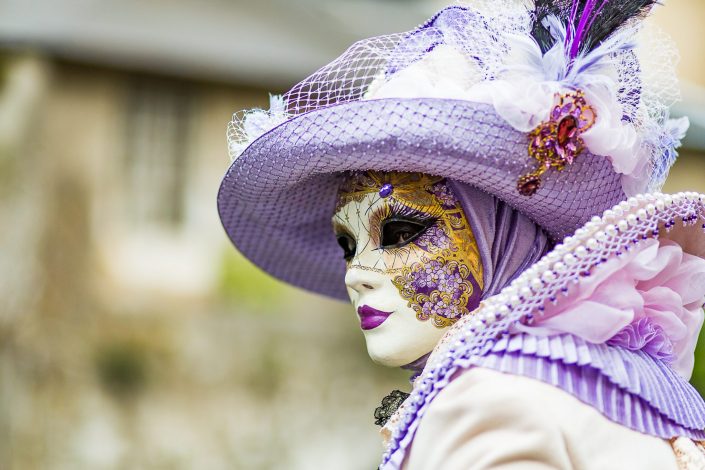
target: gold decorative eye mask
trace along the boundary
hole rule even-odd
[[[402,297],[415,312],[419,320],[431,319],[437,327],[449,326],[478,306],[483,286],[483,273],[477,243],[460,204],[444,178],[417,173],[379,172],[371,171],[352,175],[341,185],[334,222],[334,227],[345,252],[348,269],[364,269],[377,271],[389,276]],[[366,231],[371,247],[356,247],[355,227],[350,224],[351,211],[355,212],[355,218],[369,221],[356,229]],[[369,249],[382,251],[373,266],[359,262],[360,253]],[[362,215],[362,202],[373,193],[379,198],[364,209],[368,212]]]

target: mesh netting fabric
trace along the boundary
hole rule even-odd
[[[231,160],[237,158],[244,148],[267,129],[252,124],[252,117],[259,124],[269,119],[271,127],[295,116],[328,106],[363,99],[374,81],[383,81],[424,57],[426,53],[441,44],[449,45],[474,62],[480,70],[480,75],[474,81],[495,79],[502,66],[502,60],[510,50],[507,40],[509,34],[527,34],[530,29],[530,18],[526,9],[516,9],[516,2],[499,0],[495,2],[478,2],[471,11],[458,4],[452,11],[445,10],[410,32],[385,35],[362,40],[353,44],[339,57],[323,67],[292,88],[283,97],[284,109],[278,107],[274,110],[248,110],[239,112],[234,115],[227,132]],[[495,11],[495,17],[485,16],[484,12]]]
[[[674,42],[670,36],[656,26],[647,22],[639,32],[636,51],[639,64],[639,71],[643,87],[641,92],[644,111],[656,118],[661,118],[668,113],[668,108],[681,99],[676,70],[676,66],[679,60],[679,54]]]
[[[674,42],[667,34],[656,26],[647,22],[640,32],[638,39],[639,46],[636,51],[638,58],[643,85],[642,94],[642,111],[646,116],[642,121],[643,131],[647,138],[649,161],[647,170],[648,178],[644,190],[648,192],[659,191],[663,185],[670,169],[676,158],[675,146],[669,134],[671,123],[669,119],[669,108],[681,99],[680,90],[676,73],[676,66],[679,60],[679,54]],[[678,140],[684,136],[679,135]]]

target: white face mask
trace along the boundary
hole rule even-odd
[[[387,366],[402,366],[413,362],[431,351],[450,325],[476,308],[479,303],[482,290],[482,268],[476,242],[462,208],[443,178],[415,173],[395,173],[367,172],[353,175],[342,185],[333,224],[347,263],[346,284],[351,301],[359,317],[369,354],[374,361]]]

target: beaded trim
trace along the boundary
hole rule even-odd
[[[602,217],[596,216],[572,236],[567,237],[549,253],[522,274],[498,294],[483,301],[476,314],[461,318],[443,337],[432,353],[422,374],[417,378],[410,396],[390,420],[383,430],[386,447],[381,468],[399,468],[417,426],[418,417],[442,388],[448,383],[453,372],[457,370],[457,363],[474,356],[482,356],[489,352],[497,340],[507,335],[511,325],[520,322],[531,324],[542,312],[547,302],[558,303],[571,284],[579,283],[581,278],[591,275],[592,271],[607,260],[630,250],[642,240],[659,237],[661,229],[670,232],[680,218],[684,227],[692,227],[699,221],[705,221],[705,196],[694,192],[688,192],[672,195],[657,193],[639,195],[622,202],[604,213]]]

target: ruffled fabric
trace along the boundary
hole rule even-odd
[[[625,327],[607,342],[608,345],[616,346],[635,351],[641,350],[653,357],[662,361],[670,363],[676,359],[673,350],[673,344],[660,326],[652,321],[648,318],[642,318],[631,323]]]
[[[705,260],[684,252],[674,241],[652,239],[643,242],[637,249],[610,260],[588,277],[568,290],[565,297],[545,307],[544,314],[532,326],[517,324],[515,330],[543,336],[569,333],[595,344],[609,342],[634,350],[642,350],[656,358],[668,361],[675,370],[686,379],[690,377],[694,362],[694,351],[704,315],[702,308],[705,301]]]
[[[645,156],[645,152],[642,146],[642,141],[633,125],[622,120],[623,113],[621,108],[614,98],[617,94],[616,82],[602,87],[585,87],[586,100],[594,107],[598,117],[594,126],[583,134],[582,138],[589,150],[594,154],[608,156],[616,172],[628,176],[636,177],[640,181],[645,178],[649,160]]]

